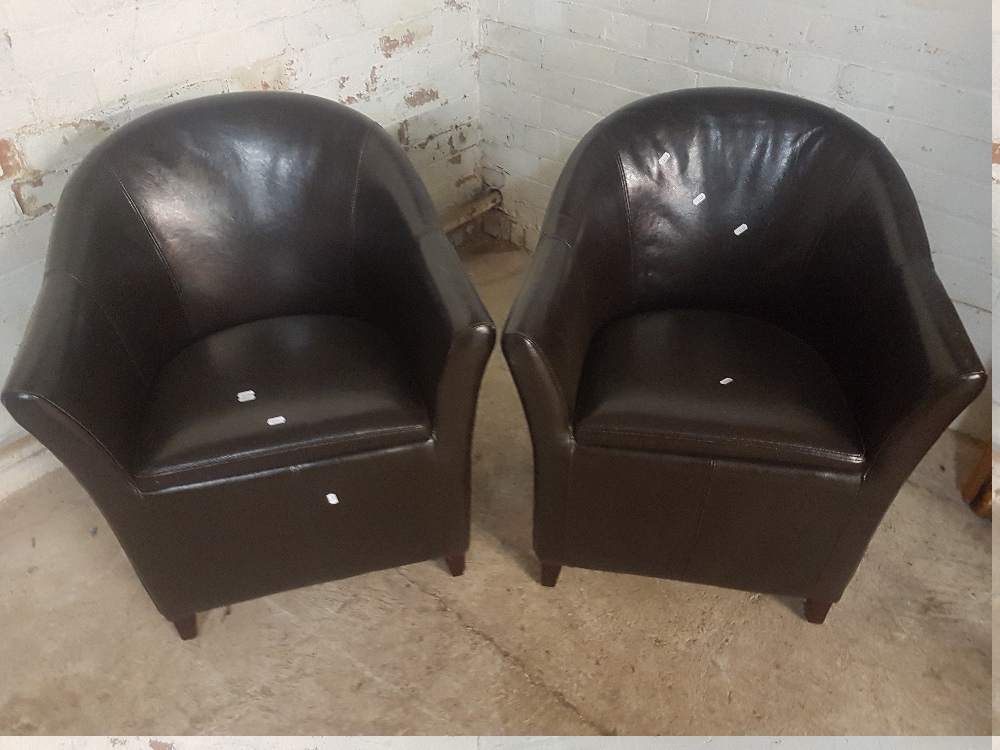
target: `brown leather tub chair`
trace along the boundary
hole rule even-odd
[[[196,612],[297,587],[445,556],[453,575],[461,574],[469,538],[470,437],[478,388],[495,335],[491,321],[440,226],[424,186],[400,149],[377,124],[347,108],[316,97],[285,93],[243,93],[202,98],[151,112],[108,137],[77,170],[60,200],[43,288],[2,398],[10,413],[68,467],[102,510],[156,606],[186,639],[196,634]]]
[[[660,577],[806,599],[806,618],[818,624],[844,592],[889,504],[912,470],[949,423],[984,387],[985,373],[935,272],[920,214],[902,171],[878,139],[833,110],[786,95],[746,90],[704,89],[659,95],[633,103],[598,124],[576,148],[557,183],[530,271],[506,324],[502,342],[528,416],[535,456],[534,544],[545,585],[554,585],[561,565]]]

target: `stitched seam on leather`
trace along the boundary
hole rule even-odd
[[[338,438],[324,438],[302,442],[290,447],[264,448],[216,458],[187,463],[176,467],[140,472],[139,477],[150,478],[167,476],[203,468],[208,468],[249,458],[261,458],[292,452],[300,449],[320,447],[340,443],[349,445],[361,442],[370,437],[380,437],[411,432],[414,428],[398,427],[369,431],[361,436],[346,439]],[[429,439],[434,439],[432,434]]]
[[[555,526],[557,530],[558,536],[553,545],[564,558],[573,541],[568,528],[567,522],[572,494],[574,473],[574,465],[577,459],[577,451],[578,445],[571,434],[568,439],[568,468],[564,482],[564,493],[561,499],[561,505],[558,522]],[[536,467],[535,472],[539,471]]]
[[[814,591],[820,582],[825,576],[836,551],[837,546],[851,524],[852,519],[847,519],[843,522],[834,542],[809,590]],[[864,483],[864,474],[858,484],[855,494],[855,502],[860,503],[861,489]]]
[[[164,255],[159,242],[153,233],[146,219],[136,204],[121,178],[106,158],[100,161],[113,175],[121,188],[122,192],[135,214],[142,224],[153,246],[154,250],[170,280],[183,315],[192,335],[194,335],[194,328],[181,296],[179,285],[171,268]]]
[[[707,506],[711,497],[711,490],[715,480],[717,467],[717,459],[712,458],[710,466],[710,475],[708,485],[703,496],[695,531],[691,539],[682,568],[685,576],[687,575],[693,560],[695,548],[697,544],[702,531],[703,522]]]
[[[831,222],[833,216],[846,200],[847,189],[853,181],[861,167],[874,152],[874,147],[870,147],[865,153],[860,156],[841,186],[837,198],[831,203],[823,220],[820,225],[825,227],[807,253],[808,257],[806,263],[810,262],[830,230]]]
[[[849,454],[797,444],[763,440],[737,440],[725,437],[712,438],[686,433],[677,433],[667,436],[658,435],[654,433],[620,429],[611,427],[589,427],[583,429],[584,433],[596,434],[607,433],[649,438],[655,440],[663,438],[672,439],[679,438],[696,442],[713,443],[724,443],[730,445],[746,445],[758,447],[789,448],[798,449],[810,455],[835,458],[858,456],[859,460],[851,463],[863,463],[865,457],[860,454]]]
[[[33,393],[27,392],[23,394],[37,400],[44,402],[74,423],[89,436],[91,440],[99,446],[106,454],[125,479],[128,485],[137,493],[139,492],[134,483],[131,476],[99,437],[91,430],[66,410],[46,397]]]
[[[619,174],[620,186],[622,190],[629,242],[630,280],[631,297],[630,304],[635,306],[638,293],[635,276],[635,244],[634,240],[632,214],[626,178],[620,152],[603,131],[602,136],[615,155],[616,164]]]
[[[555,234],[551,233],[545,233],[540,235],[539,242],[543,239],[551,239],[559,242],[565,245],[568,249],[572,250],[572,245],[568,241],[561,237]]]
[[[79,287],[82,293],[93,302],[115,334],[126,353],[129,359],[133,365],[140,380],[144,386],[148,386],[149,382],[144,375],[138,363],[120,331],[98,299],[93,295],[89,291],[80,279],[75,276],[62,270],[61,273],[75,282]]]
[[[351,231],[352,241],[356,245],[358,239],[356,221],[356,215],[357,199],[360,191],[361,171],[361,166],[371,130],[366,128],[363,135],[361,144],[355,169],[354,183],[352,191],[350,205]]]

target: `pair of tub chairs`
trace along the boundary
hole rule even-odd
[[[463,572],[470,527],[470,442],[479,387],[495,329],[439,224],[425,188],[399,147],[373,121],[324,99],[284,93],[214,96],[162,108],[111,134],[76,171],[59,204],[42,291],[2,396],[8,411],[70,469],[102,511],[159,611],[188,639],[197,633],[195,613],[284,590],[443,556],[454,576]],[[927,449],[984,385],[985,373],[934,270],[917,205],[898,165],[875,137],[830,109],[776,93],[703,88],[639,100],[600,123],[573,152],[555,190],[526,281],[507,321],[502,343],[524,405],[535,450],[534,544],[544,585],[554,585],[561,565],[669,578],[805,599],[806,619],[819,623],[843,593],[891,500]]]

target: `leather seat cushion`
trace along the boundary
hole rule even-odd
[[[835,378],[817,352],[800,339],[768,323],[733,313],[698,310],[670,310],[639,314],[609,324],[594,338],[585,363],[577,400],[576,440],[589,446],[740,459],[857,472],[864,466],[864,451],[854,419]]]
[[[430,439],[430,420],[395,342],[377,326],[355,318],[323,315],[304,315],[260,320],[215,333],[183,350],[166,366],[154,384],[151,399],[143,416],[132,468],[139,489],[149,491],[248,474],[351,453],[379,450]],[[252,389],[256,398],[240,402],[237,394]],[[268,424],[277,417],[284,417],[283,424]]]

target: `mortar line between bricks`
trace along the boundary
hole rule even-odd
[[[617,736],[617,732],[588,717],[562,692],[550,686],[538,677],[532,675],[524,661],[499,644],[494,638],[481,629],[467,622],[458,611],[448,606],[442,597],[421,585],[409,577],[401,570],[397,569],[397,573],[418,590],[432,599],[440,610],[453,615],[462,627],[492,647],[503,659],[516,667],[530,684],[543,690],[560,705],[570,710],[585,724],[603,736]]]

